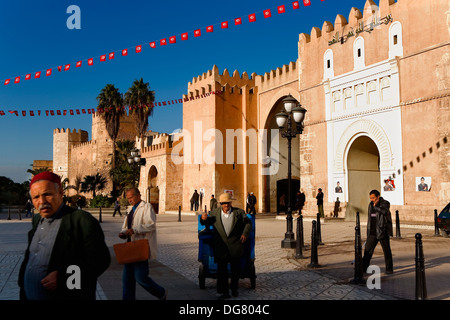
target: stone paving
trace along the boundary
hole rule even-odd
[[[323,245],[318,246],[318,256],[319,268],[309,269],[306,265],[310,263],[310,248],[303,251],[304,259],[294,259],[295,249],[281,249],[281,244],[286,228],[285,216],[258,214],[256,221],[256,243],[255,247],[256,289],[250,289],[250,279],[240,279],[239,297],[230,300],[391,300],[406,299],[411,300],[415,298],[415,244],[414,235],[418,232],[423,233],[428,298],[435,300],[450,299],[450,240],[442,237],[434,237],[434,230],[428,226],[412,226],[402,229],[402,239],[392,239],[391,244],[394,261],[394,275],[384,275],[384,259],[380,245],[375,252],[371,263],[381,266],[381,289],[369,289],[364,285],[349,284],[354,274],[352,262],[354,258],[354,222],[322,221],[321,228]],[[184,212],[180,223],[176,212],[158,216],[158,235],[159,251],[158,260],[150,263],[150,274],[154,280],[170,290],[168,300],[216,300],[216,279],[206,278],[206,289],[200,289],[198,283],[198,272],[200,264],[197,260],[198,249],[197,226],[197,216]],[[17,300],[19,296],[17,284],[18,271],[26,245],[26,234],[30,227],[29,219],[7,221],[0,213],[0,300]],[[121,276],[122,266],[118,265],[112,255],[111,267],[99,278],[97,290],[97,300],[121,300]],[[112,245],[121,241],[117,236],[124,218],[104,214],[102,225],[107,243],[112,254]],[[311,218],[304,217],[304,243],[309,247],[311,235]],[[137,300],[156,300],[138,286],[137,287]],[[363,242],[366,227],[362,226]]]

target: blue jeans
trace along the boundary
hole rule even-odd
[[[147,291],[151,294],[160,299],[164,296],[165,289],[160,286],[155,282],[148,276],[149,272],[149,268],[148,261],[141,261],[143,262],[132,263],[124,265],[123,276],[122,280],[123,284],[123,300],[135,300],[136,286],[136,281],[140,285]]]

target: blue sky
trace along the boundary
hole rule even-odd
[[[364,8],[365,0],[311,0],[311,6],[305,8],[300,0],[300,9],[292,10],[292,0],[229,0],[220,2],[201,0],[188,1],[88,0],[54,0],[19,0],[0,2],[0,107],[7,114],[0,117],[0,176],[6,176],[17,182],[23,182],[31,177],[26,171],[34,160],[52,160],[52,129],[59,128],[81,129],[88,131],[91,138],[91,115],[40,117],[21,116],[20,111],[25,110],[95,108],[97,104],[96,97],[106,84],[112,83],[124,94],[135,79],[143,78],[155,92],[156,100],[161,101],[176,99],[187,93],[187,83],[197,76],[217,65],[221,73],[224,70],[262,74],[297,59],[298,35],[303,32],[310,33],[312,26],[321,27],[324,21],[334,22],[337,14],[342,14],[347,18],[351,7]],[[182,104],[168,107],[157,107],[149,121],[151,131],[169,132],[182,127]],[[81,29],[68,29],[66,23],[71,14],[65,13],[70,5],[77,5],[81,12]],[[54,68],[49,78],[43,73],[40,79],[23,80],[26,74],[55,67],[71,63],[70,71],[59,72]],[[159,47],[159,39],[177,35],[177,43]],[[115,51],[115,59],[100,63],[99,56]],[[4,79],[10,79],[13,83],[16,76],[21,76],[21,83],[4,85]],[[262,12],[270,8],[273,16],[264,20]],[[277,14],[276,7],[285,4],[286,13]],[[248,23],[248,15],[256,12],[256,22]],[[221,29],[219,24],[224,21],[229,21],[229,29]],[[134,53],[134,46],[143,44],[142,53]],[[128,56],[122,58],[120,50],[130,48]],[[234,26],[234,18],[243,18],[243,24]],[[180,35],[187,32],[190,40],[181,41]],[[193,31],[201,28],[202,36],[194,37]],[[214,24],[214,32],[208,34],[205,28]],[[10,115],[7,110],[19,110],[19,116]],[[83,66],[75,69],[75,61],[83,60]],[[87,66],[88,58],[94,58],[94,66]],[[151,41],[157,41],[156,49],[148,47]]]

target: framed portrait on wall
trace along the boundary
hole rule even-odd
[[[431,187],[431,177],[416,177],[416,191],[422,192],[426,192],[430,191]]]

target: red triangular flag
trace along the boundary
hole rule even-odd
[[[67,64],[66,66],[65,64],[64,71],[68,71],[70,68],[70,64]]]
[[[88,59],[88,65],[93,65],[93,58],[89,58],[91,59]]]
[[[269,9],[265,10],[263,12],[265,18],[267,18],[271,17],[271,10]]]
[[[162,46],[167,44],[166,38],[160,40],[160,45]]]
[[[213,32],[213,25],[209,26],[206,28],[207,33],[208,32]]]
[[[14,83],[20,83],[20,75],[19,77],[15,77]]]
[[[285,12],[285,5],[282,5],[278,6],[278,13],[280,14]]]
[[[238,25],[242,24],[242,19],[241,18],[237,18],[233,21],[235,21],[235,25]]]
[[[138,46],[137,45],[135,49],[136,53],[140,53],[142,49],[142,47],[143,46],[139,45]]]
[[[28,74],[25,76],[25,80],[27,80],[31,79],[31,74]]]
[[[127,49],[123,49],[122,52],[122,56],[127,56],[128,54],[128,50]]]
[[[171,36],[169,39],[169,43],[176,43],[176,36]]]
[[[247,17],[249,18],[249,22],[255,22],[256,20],[256,15],[255,14],[251,14]]]
[[[34,78],[40,78],[41,72],[42,71],[38,71],[37,73],[36,71]]]
[[[201,36],[201,31],[202,30],[198,29],[194,31],[194,36],[197,37]]]
[[[183,33],[181,36],[181,40],[188,40],[188,33],[186,32],[187,33]]]
[[[149,43],[149,44],[151,48],[156,48],[156,42],[154,41],[152,42]]]
[[[225,21],[221,23],[221,27],[222,29],[227,28],[228,28],[228,21]]]
[[[46,74],[46,76],[50,76],[52,73],[52,69],[47,69]]]
[[[100,58],[101,63],[102,61],[106,61],[106,55],[101,55]]]
[[[292,4],[294,10],[297,9],[299,9],[299,1],[294,1]]]
[[[79,67],[81,67],[82,63],[82,61],[78,61],[76,64],[77,69]]]
[[[310,6],[311,4],[310,0],[303,0],[304,6]]]
[[[115,53],[113,52],[109,53],[109,57],[108,55],[109,60],[114,59],[114,57]]]
[[[10,83],[10,79],[6,79],[4,83],[4,85],[8,85]]]

